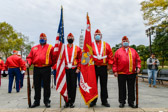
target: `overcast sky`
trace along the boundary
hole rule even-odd
[[[54,45],[60,18],[60,10],[62,5],[64,9],[64,20],[65,40],[69,32],[73,33],[75,37],[75,44],[78,45],[79,43],[79,37],[81,33],[81,29],[86,29],[86,13],[88,12],[89,14],[91,25],[92,41],[93,39],[93,35],[96,29],[100,29],[103,35],[103,40],[109,43],[112,47],[121,42],[121,38],[126,35],[129,39],[131,44],[139,45],[141,44],[145,45],[149,45],[148,39],[145,34],[145,29],[148,28],[144,26],[144,22],[142,17],[142,13],[140,10],[140,2],[143,0],[0,0],[0,23],[5,21],[13,26],[16,31],[28,36],[30,41],[34,41],[37,45],[39,42],[39,36],[42,32],[46,33],[48,39],[48,43]],[[84,30],[83,34],[84,36],[85,32]]]

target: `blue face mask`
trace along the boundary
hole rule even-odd
[[[123,46],[125,47],[129,46],[129,43],[127,42],[123,42]]]
[[[100,35],[96,35],[95,38],[95,40],[100,40],[101,36],[100,38]]]
[[[40,44],[45,44],[46,42],[46,40],[42,39],[39,40]]]

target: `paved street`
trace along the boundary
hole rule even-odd
[[[75,108],[71,109],[71,108],[63,109],[64,102],[62,97],[62,108],[59,108],[60,104],[60,97],[59,93],[56,92],[55,88],[51,88],[51,108],[47,109],[46,109],[44,104],[43,103],[43,98],[41,99],[41,103],[39,107],[33,109],[29,109],[27,103],[27,81],[25,76],[24,82],[24,86],[21,90],[20,93],[16,93],[16,89],[13,89],[11,94],[7,93],[8,87],[8,77],[2,78],[2,84],[0,88],[0,112],[9,112],[13,111],[18,112],[50,112],[54,111],[71,112],[120,112],[124,111],[131,112],[136,112],[134,111],[142,112],[146,111],[146,112],[150,111],[151,112],[157,111],[155,112],[168,112],[168,84],[166,83],[163,85],[158,85],[158,88],[152,88],[154,87],[149,88],[148,85],[147,80],[143,81],[141,80],[143,79],[139,78],[139,108],[137,109],[133,109],[129,107],[128,108],[128,104],[125,105],[125,108],[121,109],[117,106],[119,106],[118,99],[118,89],[117,78],[113,77],[113,75],[109,75],[108,84],[108,88],[109,98],[108,100],[111,106],[112,107],[108,108],[102,106],[99,97],[97,104],[94,108],[88,108],[85,104],[79,92],[79,90],[77,90],[76,102],[75,103]],[[31,99],[32,97],[32,102],[34,101],[33,97],[34,95],[34,91],[32,88]],[[32,82],[32,77],[31,79],[31,84]],[[43,97],[43,92],[42,95]]]

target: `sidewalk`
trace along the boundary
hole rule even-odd
[[[118,89],[117,78],[113,77],[113,75],[109,75],[108,84],[108,92],[109,96],[108,101],[112,107],[108,108],[104,107],[101,104],[100,97],[95,107],[93,108],[88,108],[85,104],[79,92],[78,87],[77,90],[77,94],[75,104],[75,108],[69,108],[63,109],[64,102],[62,97],[62,108],[59,108],[60,104],[60,97],[59,93],[56,92],[55,88],[51,88],[51,108],[45,108],[45,106],[43,103],[43,97],[41,99],[40,107],[32,109],[28,108],[27,99],[27,79],[26,81],[27,75],[25,78],[24,82],[24,86],[21,90],[20,93],[16,93],[16,89],[13,88],[12,92],[11,94],[7,93],[8,89],[8,77],[2,78],[2,84],[0,88],[0,112],[61,112],[111,112],[137,112],[168,112],[168,86],[166,86],[158,85],[158,88],[149,88],[148,85],[147,81],[143,82],[141,78],[139,78],[139,108],[137,109],[133,109],[128,106],[128,104],[125,105],[125,108],[122,109],[117,106],[119,106],[118,99]],[[34,102],[34,90],[33,88],[31,93],[32,103]],[[32,83],[32,76],[31,78],[31,85]],[[42,92],[41,96],[44,96]]]

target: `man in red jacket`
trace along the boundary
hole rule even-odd
[[[24,71],[24,64],[21,58],[22,57],[20,57],[17,55],[18,53],[19,52],[14,50],[13,53],[13,55],[7,58],[5,65],[7,71],[8,69],[9,78],[9,82],[8,93],[11,93],[12,89],[12,86],[14,77],[15,75],[16,85],[16,91],[19,92],[20,90],[20,86],[19,84],[21,72],[20,71],[20,67],[22,71],[23,69]]]
[[[69,33],[69,35],[67,37],[68,44],[65,46],[66,62],[65,60],[66,69],[65,67],[66,71],[66,79],[67,83],[68,97],[68,102],[65,102],[65,106],[63,107],[68,108],[66,107],[74,108],[74,104],[76,95],[77,77],[77,75],[80,71],[81,63],[81,57],[82,53],[80,48],[77,46],[73,44],[74,40],[74,37],[72,33]]]
[[[5,66],[1,56],[0,57],[0,87],[1,85],[1,74],[3,74],[4,68]]]
[[[134,102],[135,100],[135,85],[136,71],[136,67],[138,67],[137,69],[137,73],[141,72],[140,71],[141,65],[141,61],[139,56],[135,49],[129,47],[129,41],[127,37],[125,35],[122,39],[122,47],[115,52],[114,60],[113,69],[114,76],[118,77],[119,95],[119,103],[120,103],[119,107],[122,108],[124,107],[126,102],[125,103],[126,97],[126,84],[127,82],[128,94],[128,103],[130,107],[135,108]]]
[[[28,67],[29,67],[33,64],[34,65],[33,78],[35,94],[34,99],[35,100],[32,106],[31,106],[32,108],[36,107],[40,105],[41,93],[41,82],[43,79],[44,93],[44,103],[47,108],[51,107],[50,106],[50,96],[51,92],[50,88],[51,70],[51,66],[53,66],[55,61],[56,61],[55,56],[53,56],[53,49],[54,49],[52,45],[47,44],[47,39],[46,34],[42,33],[41,32],[40,37],[39,41],[41,43],[37,45],[33,47],[32,47],[30,52],[26,59],[28,62],[29,63],[25,65]]]
[[[107,70],[112,68],[113,60],[113,55],[112,50],[109,44],[101,40],[102,39],[102,35],[99,29],[98,28],[95,32],[94,36],[95,40],[96,41],[92,43],[93,54],[95,67],[96,74],[96,78],[98,82],[98,77],[100,77],[101,94],[101,99],[102,105],[106,107],[110,107],[110,105],[107,100],[108,97],[107,84],[108,77]],[[91,101],[90,107],[92,107],[96,105],[97,99],[95,99],[92,103]]]

